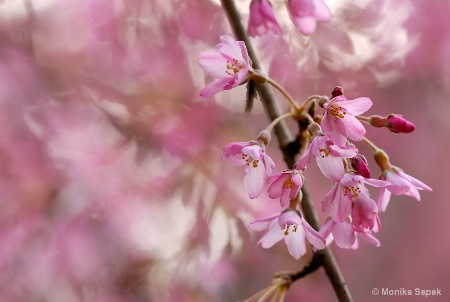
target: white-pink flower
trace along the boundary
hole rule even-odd
[[[258,35],[264,35],[271,31],[277,35],[281,30],[279,25],[274,14],[271,3],[267,0],[253,0],[250,4],[250,10],[248,26],[248,31],[249,35],[254,37]]]
[[[373,179],[366,179],[360,175],[352,173],[345,173],[343,177],[338,181],[336,183],[330,191],[324,198],[322,202],[322,211],[326,211],[332,206],[332,213],[331,213],[333,221],[338,222],[344,222],[351,213],[353,201],[357,203],[358,213],[361,213],[367,216],[367,219],[371,219],[374,217],[370,215],[370,211],[377,207],[376,203],[370,198],[369,193],[365,185],[366,184],[376,187],[384,187],[389,185],[389,182]],[[368,222],[364,219],[364,225]],[[375,224],[375,220],[373,220],[373,224]],[[359,220],[357,225],[360,225]]]
[[[233,165],[246,165],[246,174],[244,178],[244,186],[248,194],[251,199],[255,198],[259,196],[266,182],[268,176],[272,176],[275,166],[273,161],[265,152],[264,145],[261,145],[254,141],[249,142],[237,142],[226,145],[223,150],[224,152],[222,158],[228,158]]]
[[[377,232],[381,229],[381,225],[378,214],[378,208],[376,202],[365,194],[361,194],[354,198],[353,201],[351,213],[352,223],[352,228],[356,231],[361,232],[365,229],[373,230],[373,231]]]
[[[397,196],[400,195],[406,195],[414,198],[420,202],[420,195],[419,190],[432,191],[432,188],[415,178],[403,172],[400,168],[391,165],[391,168],[383,171],[381,179],[388,181],[390,185],[386,187],[380,189],[377,202],[379,207],[381,211],[385,211],[390,200],[391,193]]]
[[[346,146],[340,147],[335,144],[329,135],[322,135],[318,134],[313,138],[308,148],[296,164],[297,169],[302,169],[308,165],[313,157],[315,157],[318,165],[322,173],[328,178],[334,181],[338,181],[343,176],[345,172],[342,158],[350,158],[355,157],[358,153],[358,148],[351,146]]]
[[[366,131],[362,124],[355,116],[359,115],[367,111],[372,106],[372,102],[369,98],[363,97],[352,100],[347,100],[344,95],[339,95],[324,105],[325,112],[321,124],[323,130],[326,134],[330,135],[334,142],[339,145],[345,145],[346,138],[356,141],[361,141],[366,132]]]
[[[325,239],[304,220],[299,211],[289,210],[280,214],[273,215],[265,218],[256,220],[249,225],[249,228],[255,231],[267,231],[258,242],[264,248],[269,248],[279,241],[284,239],[290,253],[296,260],[306,253],[306,249],[305,238],[317,249],[323,249],[326,245]]]
[[[244,41],[236,41],[231,37],[223,34],[220,38],[221,42],[217,46],[217,51],[209,51],[201,52],[198,57],[199,66],[205,71],[206,74],[219,79],[211,83],[207,84],[205,88],[200,92],[200,96],[205,97],[209,97],[221,91],[231,89],[247,81],[251,68],[247,51]]]
[[[322,226],[319,232],[326,240],[326,244],[329,245],[334,240],[337,246],[344,249],[356,249],[359,247],[359,243],[357,237],[360,236],[367,241],[372,244],[378,247],[380,246],[379,240],[372,235],[372,231],[368,229],[364,229],[360,231],[355,231],[352,226],[348,219],[343,222],[336,222],[330,219]]]
[[[291,18],[298,29],[302,34],[308,36],[315,32],[317,24],[317,21],[328,22],[331,18],[331,13],[327,5],[321,0],[288,0],[288,8]]]
[[[273,199],[280,198],[280,203],[282,207],[286,206],[290,200],[294,199],[297,195],[303,183],[301,171],[294,169],[277,173],[271,176],[267,179],[269,197]]]

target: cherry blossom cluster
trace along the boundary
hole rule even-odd
[[[254,221],[249,226],[250,230],[266,232],[258,242],[265,249],[284,239],[290,253],[296,260],[307,252],[306,241],[316,249],[322,249],[334,240],[339,247],[347,249],[358,249],[358,236],[377,246],[381,243],[372,235],[381,229],[379,213],[385,211],[392,195],[408,195],[420,201],[420,190],[432,191],[430,187],[391,164],[386,153],[365,137],[366,131],[363,122],[378,128],[383,127],[395,133],[411,133],[415,128],[413,124],[397,114],[391,114],[386,117],[375,115],[367,117],[362,115],[371,108],[372,102],[367,96],[348,100],[341,87],[336,87],[329,96],[312,96],[299,105],[287,93],[283,94],[292,106],[292,110],[276,119],[252,141],[230,143],[224,147],[222,158],[229,160],[232,164],[245,167],[244,187],[250,199],[257,198],[265,189],[270,199],[279,199],[282,210],[274,215]],[[230,89],[251,80],[267,83],[281,91],[281,87],[260,72],[251,68],[245,44],[228,36],[222,36],[216,52],[202,52],[199,56],[199,64],[208,75],[218,78],[215,82],[209,83],[200,94],[207,97],[224,90]],[[308,121],[308,131],[304,133],[305,142],[298,160],[291,169],[275,173],[275,163],[266,152],[266,147],[270,141],[270,132],[279,121],[291,117],[294,121]],[[322,174],[333,183],[330,191],[326,193],[321,202],[322,211],[329,213],[329,217],[320,230],[314,230],[304,218],[299,206],[302,200],[301,188],[305,180],[304,171],[314,158]],[[353,142],[364,142],[373,150],[375,161],[382,170],[379,179],[372,178],[365,158],[359,151]],[[308,114],[310,106],[323,108],[323,113],[315,116]],[[379,191],[376,200],[372,197],[367,186],[375,187]]]
[[[287,0],[287,8],[293,22],[301,34],[308,36],[314,33],[317,25],[317,21],[328,22],[331,17],[331,13],[327,5],[321,0]],[[268,0],[252,0],[250,4],[250,11],[248,25],[248,32],[250,36],[260,36],[271,32],[278,34],[281,30],[274,13],[272,3]]]

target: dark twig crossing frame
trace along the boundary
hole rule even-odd
[[[292,282],[297,280],[315,271],[320,267],[323,267],[335,291],[339,301],[344,302],[353,301],[351,295],[338,265],[330,249],[328,247],[315,253],[311,262],[299,272],[290,275]],[[233,0],[220,0],[225,11],[231,27],[237,39],[245,42],[254,69],[262,70],[248,36],[242,24],[239,12],[237,10]],[[292,135],[284,122],[280,122],[275,127],[275,133],[284,156],[284,160],[289,168],[292,168],[295,162],[295,156],[298,151],[298,144],[295,143]],[[281,115],[280,110],[268,86],[264,84],[260,85],[256,84],[256,88],[263,104],[266,112],[272,121]],[[304,184],[302,189],[303,196],[301,204],[305,218],[315,230],[319,230],[320,224],[312,199],[307,189]]]

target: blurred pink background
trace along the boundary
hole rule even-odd
[[[232,34],[218,1],[140,0],[127,1],[87,0],[38,0],[10,1],[0,1],[0,167],[0,301],[240,301],[270,284],[272,274],[278,271],[297,271],[310,260],[310,253],[295,262],[281,243],[266,251],[256,245],[259,235],[249,231],[246,225],[253,220],[278,211],[280,204],[263,196],[249,201],[243,187],[243,170],[220,160],[223,146],[229,142],[252,140],[269,122],[258,101],[250,117],[244,114],[245,89],[241,87],[206,100],[197,95],[208,81],[197,64],[197,53],[214,48],[221,34]],[[343,86],[348,98],[368,96],[375,102],[368,114],[401,114],[416,125],[416,131],[407,135],[395,135],[384,129],[367,128],[369,137],[389,153],[391,162],[432,187],[434,192],[424,192],[420,203],[408,197],[394,197],[385,213],[381,214],[382,230],[376,236],[382,243],[378,248],[361,241],[359,250],[342,250],[331,244],[355,301],[423,301],[423,296],[372,296],[372,289],[441,289],[442,296],[428,297],[427,301],[450,301],[449,185],[450,109],[450,2],[417,0],[347,1],[326,1],[334,15],[331,23],[319,25],[317,32],[308,38],[299,35],[287,17],[284,1],[272,1],[283,31],[279,36],[270,35],[252,39],[265,71],[300,101],[313,94],[328,95],[336,85]],[[285,301],[338,301],[322,269],[293,284]],[[306,181],[317,206],[330,187],[315,166],[306,172]],[[280,171],[286,169],[274,140],[268,150]],[[366,145],[358,144],[376,178],[380,174]],[[248,18],[248,1],[237,1],[244,21]],[[284,111],[289,108],[276,93]],[[288,123],[295,132],[295,123]]]

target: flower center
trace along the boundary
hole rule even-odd
[[[285,181],[284,184],[284,188],[287,189],[293,189],[295,187],[295,183],[290,179],[289,179]]]
[[[259,163],[259,160],[256,160],[249,156],[249,155],[242,153],[242,159],[246,161],[246,165],[249,166],[251,165],[253,168],[257,168]]]
[[[345,109],[339,106],[332,104],[328,109],[329,114],[337,118],[344,118],[346,114],[346,113]]]
[[[358,188],[360,187],[351,186],[349,187],[343,187],[345,188],[344,192],[344,196],[348,194],[349,194],[354,198],[358,196],[361,192],[362,191]]]
[[[239,60],[234,59],[230,62],[231,61],[227,61],[227,64],[226,69],[227,67],[226,73],[229,75],[234,75],[240,71],[241,70],[245,68],[245,65],[242,64],[237,61]]]
[[[286,225],[284,233],[286,235],[290,234],[289,233],[289,229],[291,226],[293,227],[292,231],[295,232],[297,231],[298,225],[290,225]]]
[[[330,153],[328,149],[319,149],[321,157],[324,158],[328,156],[329,156]]]

